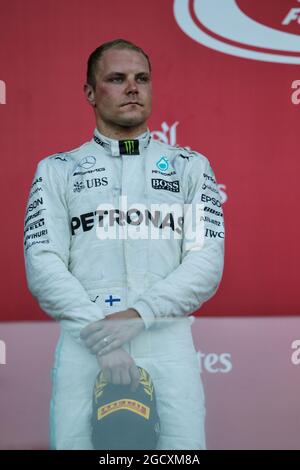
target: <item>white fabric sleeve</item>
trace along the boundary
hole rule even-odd
[[[186,203],[191,204],[194,210],[202,203],[204,209],[201,213],[203,238],[198,247],[192,249],[188,239],[183,238],[181,264],[163,279],[157,282],[139,297],[132,306],[140,315],[144,321],[146,328],[150,328],[161,317],[178,317],[190,314],[195,311],[216,292],[222,277],[224,258],[224,229],[223,214],[220,196],[213,172],[208,161],[205,157],[197,154],[189,158],[193,161],[188,162],[183,178],[183,183],[187,192]],[[183,224],[186,230],[186,218]]]
[[[24,245],[25,267],[28,287],[32,294],[38,301],[41,308],[53,318],[62,322],[63,327],[67,329],[71,335],[80,341],[80,330],[90,323],[105,317],[99,306],[92,302],[83,286],[68,270],[70,239],[70,225],[65,195],[66,182],[63,174],[58,173],[55,167],[56,162],[49,157],[39,163],[33,182],[25,216]]]

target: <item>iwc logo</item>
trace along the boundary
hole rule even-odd
[[[296,8],[290,8],[294,5],[286,5],[290,2],[282,2],[282,10],[279,11],[275,4],[279,2],[267,2],[263,0],[256,2],[248,0],[174,0],[174,16],[179,26],[185,34],[195,41],[207,47],[223,53],[254,60],[291,64],[300,64],[300,35],[287,32],[287,27],[291,28],[295,23],[299,23],[300,10]],[[268,17],[264,19],[263,11],[268,11]]]

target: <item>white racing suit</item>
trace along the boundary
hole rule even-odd
[[[56,350],[53,372],[53,391],[51,403],[51,446],[56,449],[92,449],[90,426],[93,387],[99,367],[96,357],[86,348],[79,335],[82,328],[112,313],[130,308],[135,308],[145,323],[145,329],[124,347],[138,365],[146,369],[153,379],[161,423],[161,433],[157,449],[205,449],[204,421],[205,407],[199,366],[191,334],[191,319],[187,317],[216,292],[222,275],[224,250],[224,228],[220,197],[214,175],[206,158],[187,149],[166,145],[152,139],[149,130],[136,140],[122,141],[108,139],[95,130],[92,140],[72,151],[47,157],[39,163],[33,182],[25,216],[24,248],[28,286],[44,311],[61,323],[61,335]],[[201,207],[201,212],[194,219],[184,213],[172,215],[171,206],[192,208]],[[197,223],[201,221],[201,237],[195,236]]]

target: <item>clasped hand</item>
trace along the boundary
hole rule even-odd
[[[101,356],[121,347],[125,343],[129,341],[139,334],[144,328],[144,322],[134,309],[128,309],[128,310],[115,313],[108,316],[104,319],[93,322],[82,330],[80,335],[86,346],[95,354]]]

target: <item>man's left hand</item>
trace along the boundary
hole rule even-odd
[[[84,340],[85,344],[91,351],[99,356],[105,354],[121,347],[125,343],[129,341],[139,334],[143,330],[145,326],[143,321],[135,309],[129,309],[127,310],[108,315],[105,319],[94,322],[89,325],[82,330],[80,336]]]

